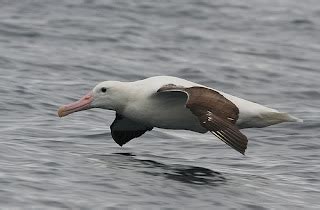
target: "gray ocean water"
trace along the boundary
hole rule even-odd
[[[316,0],[271,0],[267,1],[239,0],[194,0],[136,1],[114,0],[0,0],[0,133],[0,209],[7,209],[320,209],[320,108],[320,2]],[[304,119],[304,123],[285,123],[261,129],[247,129],[242,131],[250,138],[246,156],[240,155],[210,134],[199,134],[191,132],[155,129],[121,148],[112,140],[109,127],[115,115],[112,111],[94,110],[76,113],[63,119],[58,118],[56,112],[59,106],[77,100],[99,82],[105,80],[132,81],[156,75],[172,75],[210,86],[219,90],[287,112]]]

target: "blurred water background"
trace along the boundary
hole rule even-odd
[[[316,0],[271,0],[267,1],[239,0],[184,0],[129,1],[121,0],[0,0],[0,132],[0,208],[6,209],[197,209],[320,209],[320,144],[319,140],[320,94],[320,2]],[[76,100],[102,80],[132,81],[155,75],[172,75],[210,86],[219,90],[287,112],[304,119],[305,123],[286,123],[265,128],[243,130],[250,140],[246,156],[240,155],[210,134],[203,135],[191,132],[155,129],[121,148],[112,141],[109,126],[115,117],[112,111],[96,110],[77,113],[62,119],[58,118],[56,113],[58,106]]]

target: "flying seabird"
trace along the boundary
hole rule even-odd
[[[260,105],[199,84],[176,77],[166,76],[158,76],[132,82],[108,81],[102,82],[97,85],[86,95],[76,102],[60,107],[58,111],[58,116],[63,117],[75,112],[93,108],[99,108],[116,111],[116,118],[110,127],[112,136],[116,143],[122,146],[134,138],[141,136],[147,131],[151,131],[154,127],[168,129],[177,129],[188,130],[200,133],[210,132],[237,151],[244,154],[247,147],[247,137],[238,129],[249,128],[260,128],[284,122],[302,122],[302,120],[283,112]]]

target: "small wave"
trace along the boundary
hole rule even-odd
[[[0,35],[11,36],[21,36],[26,37],[33,38],[41,36],[41,34],[33,29],[16,25],[2,22],[1,24],[0,22]]]
[[[313,21],[312,21],[308,19],[294,19],[296,20],[292,20],[291,23],[298,25],[313,25],[314,24]]]

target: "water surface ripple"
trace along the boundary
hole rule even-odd
[[[320,94],[320,6],[318,0],[280,0],[260,1],[238,0],[227,1],[221,0],[182,1],[66,0],[1,0],[0,15],[0,110],[1,114],[0,129],[0,207],[4,209],[129,209],[320,209],[320,144],[319,140]],[[130,81],[156,75],[170,75],[182,77],[220,90],[288,112],[305,120],[304,124],[282,124],[262,129],[248,129],[243,131],[249,138],[249,145],[246,156],[240,155],[209,134],[201,135],[197,133],[156,129],[120,148],[112,140],[109,127],[115,117],[112,111],[94,110],[80,113],[61,119],[56,116],[56,110],[61,105],[77,99],[102,80],[115,80]]]

